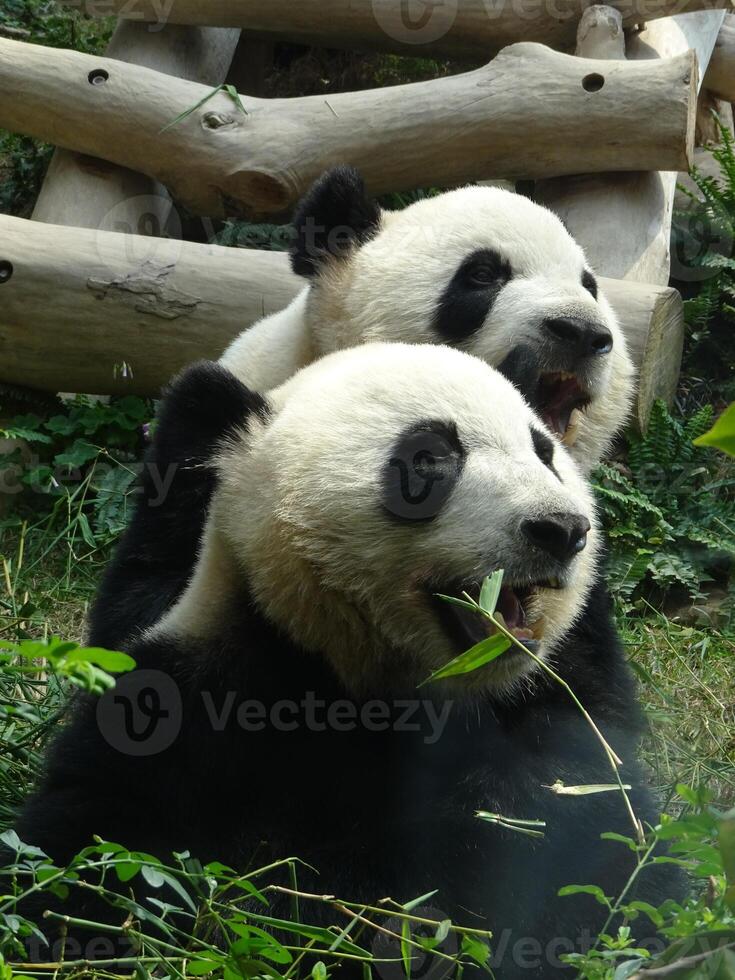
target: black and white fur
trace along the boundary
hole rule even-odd
[[[452,344],[502,368],[551,427],[566,428],[563,437],[584,473],[595,466],[627,414],[632,392],[632,371],[623,334],[580,249],[554,214],[522,197],[493,187],[466,187],[418,202],[399,212],[383,211],[368,195],[356,170],[340,166],[322,176],[297,208],[291,260],[295,271],[309,279],[309,285],[285,310],[266,318],[240,336],[223,355],[220,362],[253,390],[271,391],[324,353],[373,341]],[[89,642],[115,648],[133,633],[153,624],[180,594],[192,571],[212,481],[200,464],[211,448],[199,434],[220,408],[209,404],[202,424],[193,419],[187,444],[158,450],[155,475],[146,462],[137,511],[106,575],[90,618]],[[154,553],[146,546],[152,530],[162,521],[177,529]],[[607,354],[594,349],[595,339],[613,343]],[[582,392],[589,401],[581,411],[572,409]],[[166,500],[160,501],[161,482],[170,487]],[[157,587],[151,591],[149,572],[153,571]]]
[[[263,392],[279,386],[300,368],[326,353],[375,341],[447,344],[465,350],[496,366],[520,347],[535,366],[539,379],[534,406],[569,448],[583,470],[589,471],[604,454],[628,414],[632,393],[632,368],[622,331],[582,251],[555,214],[523,197],[495,187],[469,186],[421,200],[400,211],[384,211],[368,195],[359,174],[351,167],[338,167],[324,174],[300,203],[294,216],[295,238],[291,252],[292,268],[310,284],[287,308],[260,321],[237,338],[222,357],[221,362],[247,385]]]
[[[605,596],[594,581],[598,533],[589,491],[565,450],[555,442],[512,385],[476,358],[436,347],[372,345],[326,357],[262,400],[214,364],[193,367],[175,384],[164,407],[151,456],[162,465],[210,421],[210,444],[220,444],[211,468],[212,500],[197,568],[181,599],[129,649],[141,670],[161,671],[173,678],[181,695],[182,719],[177,739],[157,755],[133,758],[100,734],[98,719],[135,678],[135,671],[100,703],[84,697],[50,750],[43,781],[17,822],[19,836],[64,862],[95,834],[156,855],[187,848],[198,857],[245,868],[294,854],[319,871],[299,870],[301,888],[370,904],[388,895],[401,903],[438,888],[430,903],[443,919],[492,930],[505,951],[494,968],[501,979],[556,976],[559,955],[601,926],[605,911],[589,896],[557,898],[558,888],[569,883],[594,884],[617,896],[634,867],[633,855],[625,846],[599,839],[602,832],[631,833],[621,795],[557,796],[550,785],[607,782],[607,759],[572,701],[520,652],[509,652],[476,673],[421,690],[437,715],[453,702],[440,738],[399,729],[397,714],[430,672],[466,647],[477,625],[460,610],[437,602],[434,592],[475,591],[483,575],[505,567],[507,588],[525,597],[527,622],[535,628],[538,655],[555,663],[621,756],[635,811],[644,822],[657,819],[635,759],[640,718]],[[205,709],[204,693],[217,706],[233,691],[237,702],[253,699],[268,707],[313,696],[329,705],[387,702],[392,723],[387,731],[297,728],[246,733],[233,721],[215,731]],[[674,872],[665,864],[639,876],[634,896],[655,903],[677,891]],[[516,818],[546,820],[546,837],[534,840],[477,820],[479,809]],[[83,919],[106,915],[89,892],[69,910]],[[324,922],[326,911],[320,904],[303,909],[307,919]],[[170,530],[158,524],[150,549]],[[539,956],[527,958],[528,940],[539,946]]]

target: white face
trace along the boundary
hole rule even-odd
[[[532,403],[558,438],[563,439],[585,470],[595,465],[628,412],[632,389],[632,369],[622,333],[578,246],[554,214],[523,197],[498,188],[468,187],[417,202],[401,212],[384,212],[378,233],[352,252],[349,258],[328,260],[313,280],[307,315],[322,352],[378,340],[452,344],[498,367],[515,350],[525,368],[534,363],[541,380]]]
[[[272,620],[305,646],[326,654],[351,690],[367,686],[379,668],[414,684],[486,635],[481,619],[463,615],[435,598],[437,592],[459,595],[463,588],[477,594],[483,576],[504,567],[506,584],[499,605],[509,625],[546,657],[578,616],[593,575],[598,536],[590,493],[566,451],[553,440],[513,386],[479,359],[441,347],[374,344],[330,356],[303,370],[269,397],[274,409],[270,421],[256,421],[220,459],[220,485],[213,508],[213,521],[246,575],[258,603]],[[534,666],[527,654],[509,651],[463,684],[500,690],[515,682]]]

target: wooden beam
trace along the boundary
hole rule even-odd
[[[325,168],[339,161],[358,166],[374,194],[429,185],[449,186],[477,179],[497,177],[523,178],[611,170],[687,169],[693,148],[696,76],[695,58],[690,51],[671,59],[637,63],[582,60],[536,44],[519,44],[506,48],[489,65],[472,72],[426,82],[337,95],[267,100],[242,97],[246,115],[221,91],[174,126],[164,127],[212,93],[208,88],[147,69],[76,52],[0,39],[0,127],[34,136],[157,177],[192,211],[217,217],[226,213],[262,214],[288,210]]]
[[[671,222],[677,173],[664,168],[641,168],[645,172],[592,174],[540,182],[537,186],[537,198],[561,216],[572,234],[584,248],[593,268],[602,275],[664,285],[669,282]],[[719,10],[677,16],[655,21],[629,38],[626,51],[618,12],[607,6],[587,10],[580,24],[577,52],[581,58],[597,54],[599,33],[608,38],[608,22],[617,19],[616,56],[619,60],[624,54],[642,64],[694,51],[702,65],[706,67],[725,15]],[[604,20],[600,11],[607,12]]]
[[[735,16],[726,13],[704,80],[704,87],[712,92],[725,102],[735,102]]]
[[[61,389],[100,393],[155,393],[177,370],[200,357],[218,358],[233,338],[263,315],[284,308],[305,285],[290,270],[286,255],[46,225],[0,214],[0,267],[12,272],[0,285],[0,380],[54,392]],[[654,397],[672,398],[676,386],[684,327],[680,294],[670,288],[602,279],[601,284],[620,319],[640,375],[641,396],[635,417],[645,425]]]
[[[172,201],[165,187],[156,179],[98,158],[69,150],[57,149],[53,156],[32,215],[38,221],[158,236],[162,235],[171,215]],[[207,85],[215,85],[224,81],[241,33],[236,29],[168,25],[156,30],[141,21],[120,20],[107,47],[107,56],[127,63],[136,64]],[[176,226],[170,231],[176,237]]]
[[[574,48],[577,22],[588,4],[587,0],[557,0],[552,4],[539,0],[492,0],[443,0],[412,5],[400,0],[225,0],[96,0],[81,0],[82,9],[93,15],[102,16],[111,14],[158,23],[205,24],[246,28],[272,38],[329,47],[370,47],[406,55],[426,55],[485,60],[491,53],[517,41],[535,41],[559,48]],[[612,5],[622,11],[626,28],[676,13],[721,7],[731,9],[730,0],[615,0]],[[65,0],[78,10],[80,0]]]

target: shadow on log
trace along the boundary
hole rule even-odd
[[[422,186],[449,186],[492,177],[534,178],[582,172],[688,169],[693,147],[696,106],[696,63],[692,51],[671,59],[639,63],[582,60],[533,43],[508,46],[489,65],[472,72],[426,82],[338,95],[266,100],[243,97],[245,115],[223,91],[210,98],[174,126],[164,127],[211,94],[208,88],[144,68],[79,53],[0,39],[0,126],[146,173],[162,181],[191,210],[214,217],[236,212],[250,216],[287,210],[325,168],[340,161],[360,168],[373,194]]]
[[[61,389],[97,393],[156,393],[177,370],[200,357],[217,358],[235,336],[262,316],[283,308],[305,285],[291,271],[285,254],[214,246],[48,225],[0,215],[0,270],[7,270],[0,290],[0,380],[54,392]],[[674,289],[604,279],[600,282],[620,319],[640,375],[641,396],[636,417],[644,426],[655,397],[673,398],[683,344],[683,314],[680,296]]]
[[[537,41],[553,47],[574,47],[577,22],[589,3],[584,0],[448,0],[438,3],[417,4],[415,11],[403,0],[229,0],[97,0],[82,0],[81,7],[93,16],[117,15],[154,22],[242,27],[274,38],[331,47],[371,47],[406,55],[429,55],[482,60],[506,45],[521,41]],[[620,0],[611,4],[621,12],[626,27],[687,11],[729,8],[728,0]],[[66,0],[78,9],[81,0]]]

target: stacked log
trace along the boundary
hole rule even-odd
[[[88,392],[156,394],[175,372],[199,357],[218,357],[235,336],[264,315],[282,309],[303,287],[303,281],[293,274],[283,253],[228,248],[154,238],[139,240],[136,251],[130,250],[130,236],[102,231],[41,225],[18,218],[0,215],[0,266],[11,271],[0,288],[0,379],[54,392],[62,387]],[[681,353],[671,341],[682,319],[681,300],[676,289],[602,279],[601,284],[621,320],[640,374],[639,419],[646,419],[654,398],[673,396]]]
[[[241,97],[244,112],[224,91],[214,95],[204,86],[110,59],[0,39],[0,126],[104,159],[161,180],[189,209],[204,215],[283,213],[325,168],[340,160],[360,167],[372,192],[409,189],[419,184],[447,186],[488,177],[536,178],[584,171],[688,169],[694,141],[696,73],[695,55],[689,51],[667,60],[634,63],[584,60],[530,42],[508,46],[485,68],[438,80],[339,95],[267,100]],[[178,116],[195,106],[187,117],[171,125]],[[645,125],[630,126],[635,119],[646,119]]]
[[[417,17],[402,0],[216,0],[140,0],[81,0],[82,9],[93,16],[116,15],[160,24],[171,23],[241,27],[266,37],[330,47],[374,48],[405,55],[423,55],[482,60],[506,46],[521,41],[534,41],[556,48],[574,50],[577,25],[584,10],[589,6],[588,0],[556,0],[552,5],[541,0],[525,0],[520,6],[517,0],[445,0],[441,3],[425,4]],[[614,0],[612,6],[621,9],[626,29],[676,13],[730,7],[728,0]],[[79,9],[80,0],[66,0]]]

